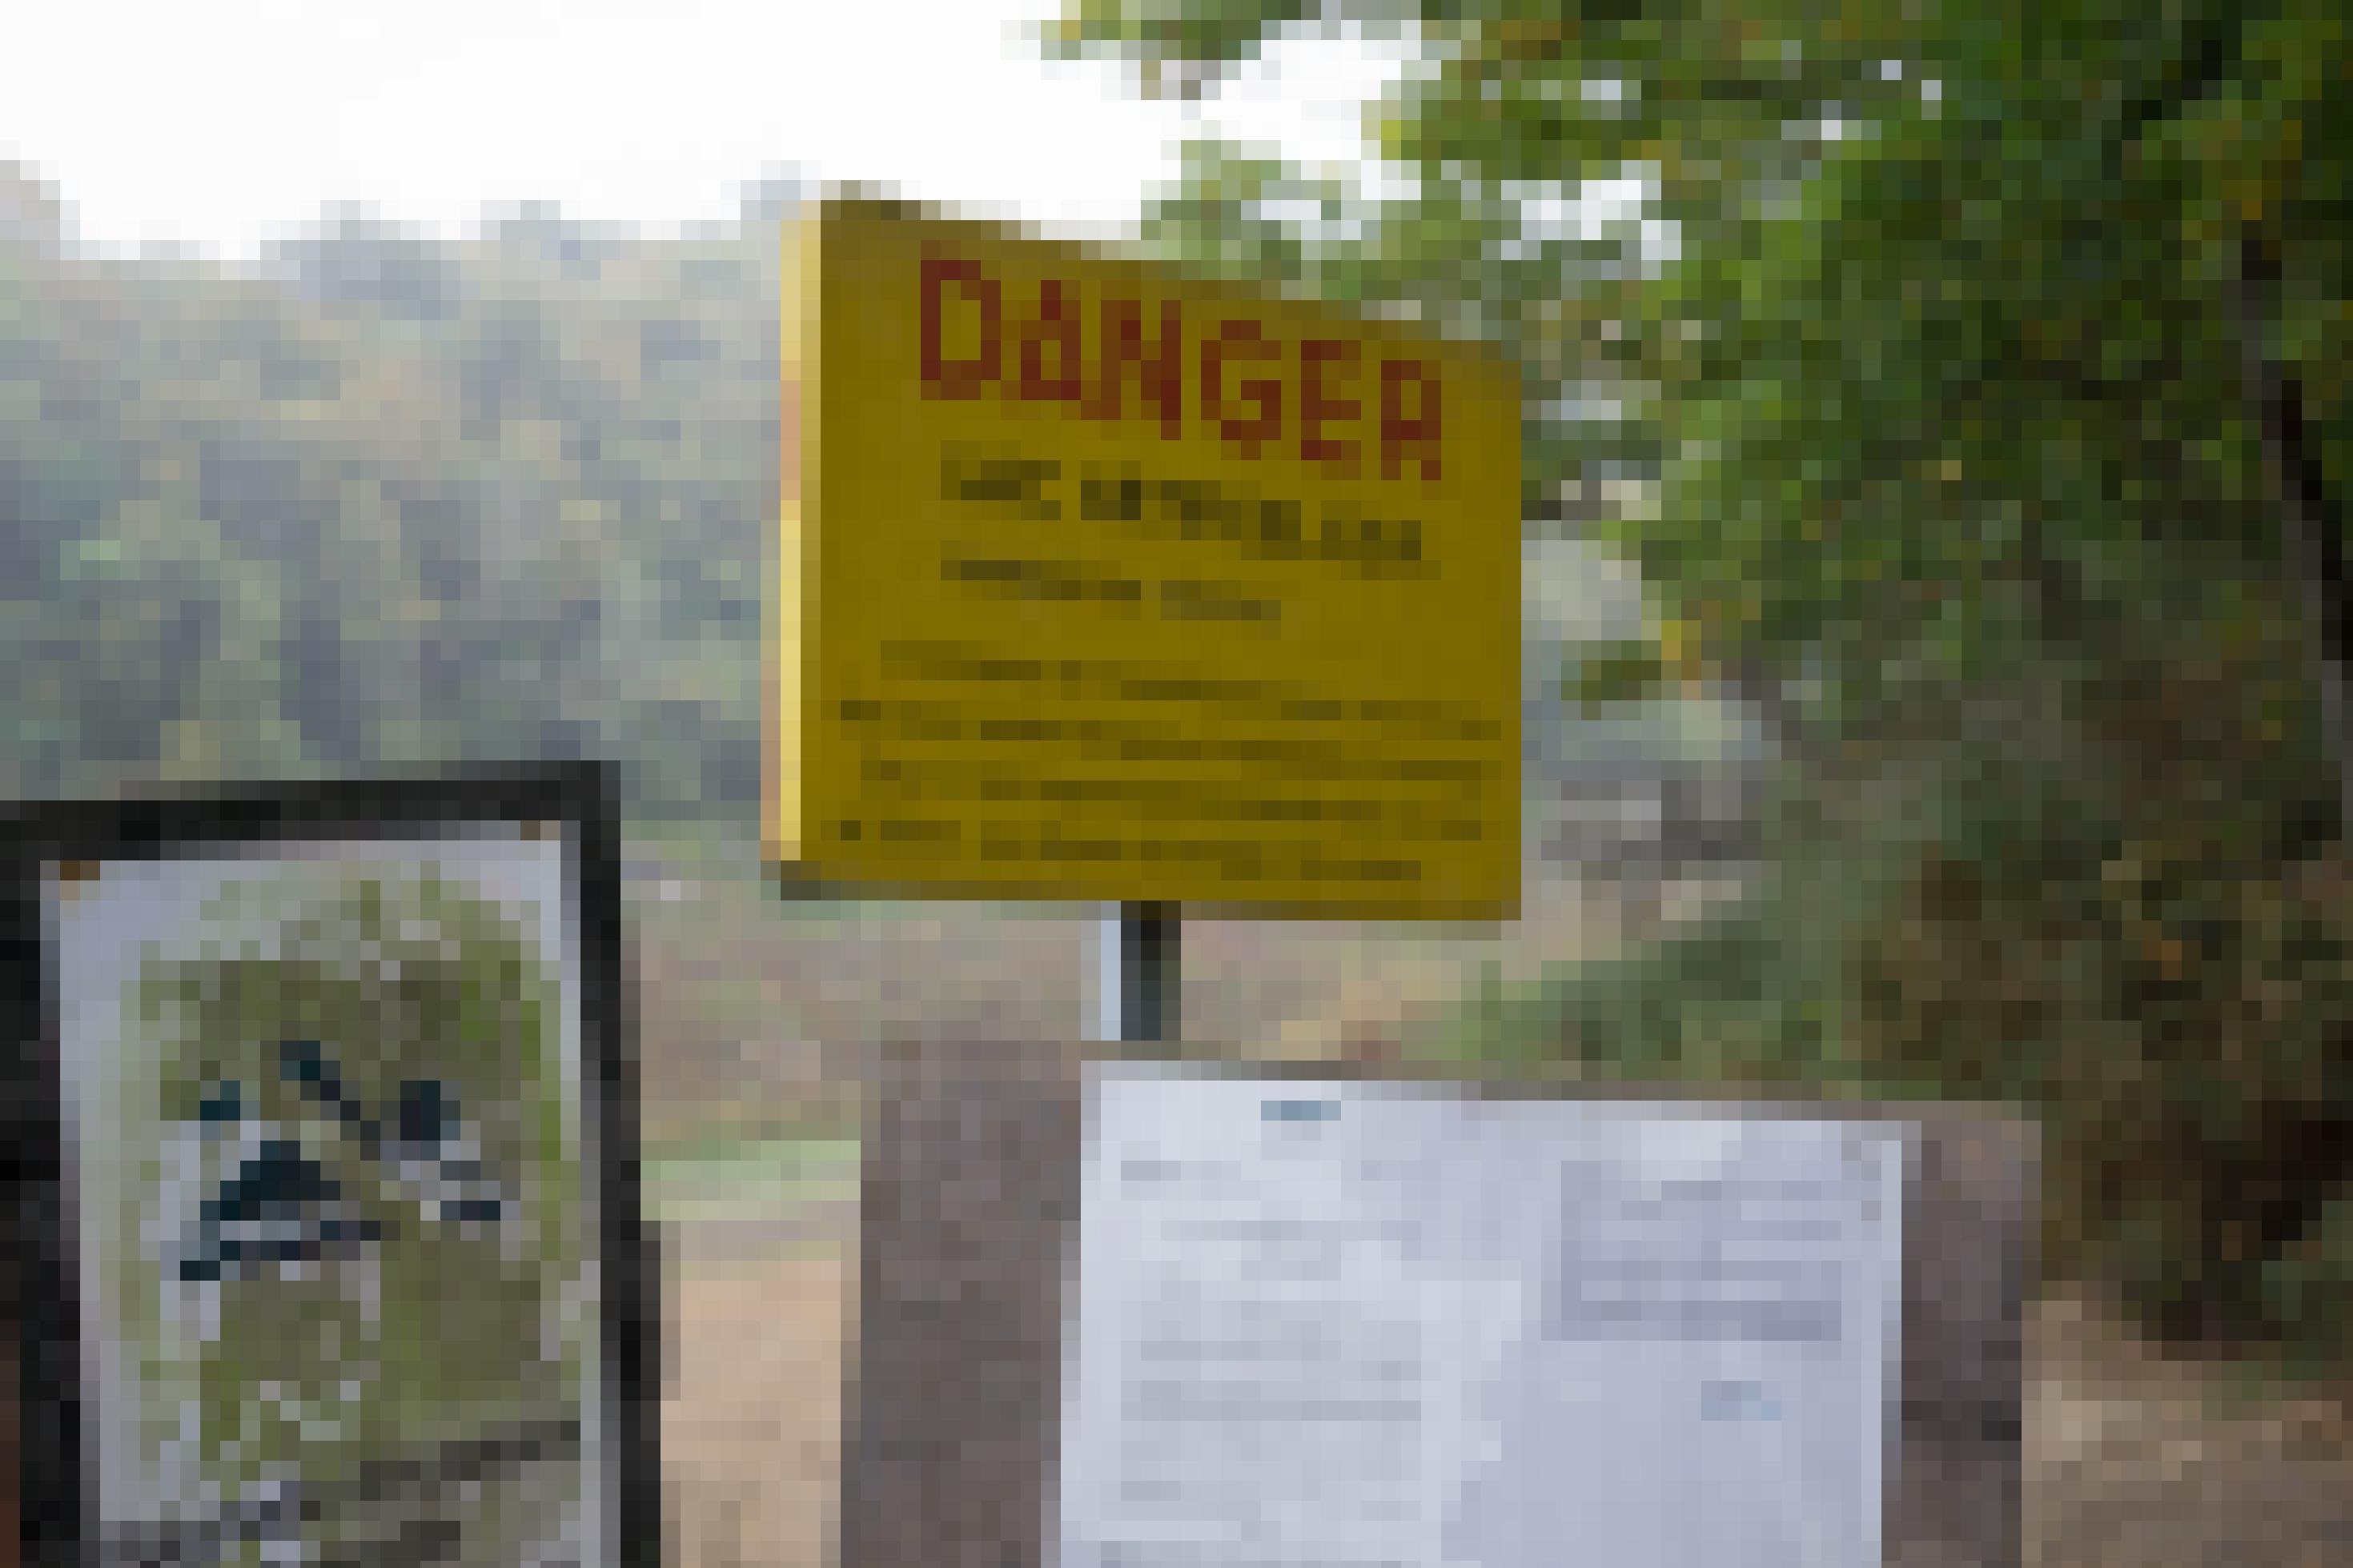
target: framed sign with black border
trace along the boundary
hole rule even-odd
[[[658,1270],[638,1200],[636,1058],[624,982],[613,779],[602,763],[455,768],[378,780],[182,788],[147,797],[0,805],[0,1001],[8,1008],[4,1142],[10,1167],[0,1304],[15,1339],[5,1479],[26,1564],[445,1563],[472,1568],[612,1568],[659,1561]]]

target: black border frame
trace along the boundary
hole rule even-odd
[[[659,1447],[660,1276],[659,1229],[640,1213],[638,1056],[622,924],[617,773],[607,762],[448,765],[360,779],[184,785],[131,797],[0,804],[0,1030],[12,1047],[0,1060],[0,1162],[8,1197],[0,1216],[0,1314],[15,1339],[14,1482],[16,1525],[25,1568],[95,1563],[96,1500],[83,1461],[78,1282],[63,1165],[64,1121],[54,962],[42,924],[40,878],[45,862],[174,858],[192,850],[339,839],[463,838],[470,826],[558,823],[574,844],[566,876],[579,940],[583,1121],[596,1146],[607,1479],[615,1494],[613,1563],[632,1568],[658,1568],[662,1544]]]

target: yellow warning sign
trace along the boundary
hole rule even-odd
[[[1520,877],[1520,402],[1515,374],[1491,353],[1324,308],[1191,282],[1096,250],[876,202],[818,207],[786,233],[784,505],[771,647],[766,838],[785,874],[808,883],[953,897],[1171,901],[1290,917],[1497,919],[1516,913]]]

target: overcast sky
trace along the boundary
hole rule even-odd
[[[1048,66],[1021,29],[1055,11],[1055,0],[417,0],[357,5],[270,0],[33,0],[10,11],[0,64],[0,158],[28,163],[64,195],[82,240],[115,253],[158,242],[237,258],[340,202],[453,235],[491,209],[552,200],[570,216],[669,226],[733,216],[744,184],[787,163],[811,179],[874,182],[911,196],[1050,224],[1131,222],[1151,184],[1172,176],[1182,135],[1211,125],[1314,163],[1358,160],[1362,102],[1404,68],[1401,44],[1317,38],[1280,46],[1202,110],[1140,101],[1111,64]]]

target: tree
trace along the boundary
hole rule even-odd
[[[1724,932],[1683,954],[1669,997],[1710,1067],[2015,1097],[2042,1110],[2053,1142],[2052,1263],[2116,1271],[2151,1321],[2173,1332],[2344,1332],[2353,1235],[2353,1057],[2342,840],[2349,800],[2339,698],[2348,304],[2346,21],[2326,0],[2249,9],[2219,4],[1636,3],[1438,6],[1078,0],[1051,45],[1134,59],[1147,91],[1199,92],[1280,30],[1316,19],[1415,29],[1428,70],[1382,103],[1370,138],[1419,174],[1419,194],[1288,255],[1279,217],[1253,205],[1288,172],[1202,153],[1155,237],[1175,255],[1302,267],[1328,293],[1399,304],[1504,342],[1526,366],[1533,416],[1527,485],[1640,561],[1660,633],[1639,662],[1655,679],[1721,681],[1769,716],[1799,786],[1778,828],[1779,864],[1747,929],[1775,956],[1708,971]],[[1583,241],[1550,220],[1589,181],[1643,178],[1653,227]],[[1596,382],[1618,395],[1630,417],[1553,426],[1541,415]],[[1588,979],[1553,988],[1539,1006],[1608,1034]],[[1595,473],[1654,479],[1654,502],[1593,504]],[[1755,1004],[1731,1026],[1711,985],[1743,984]]]

